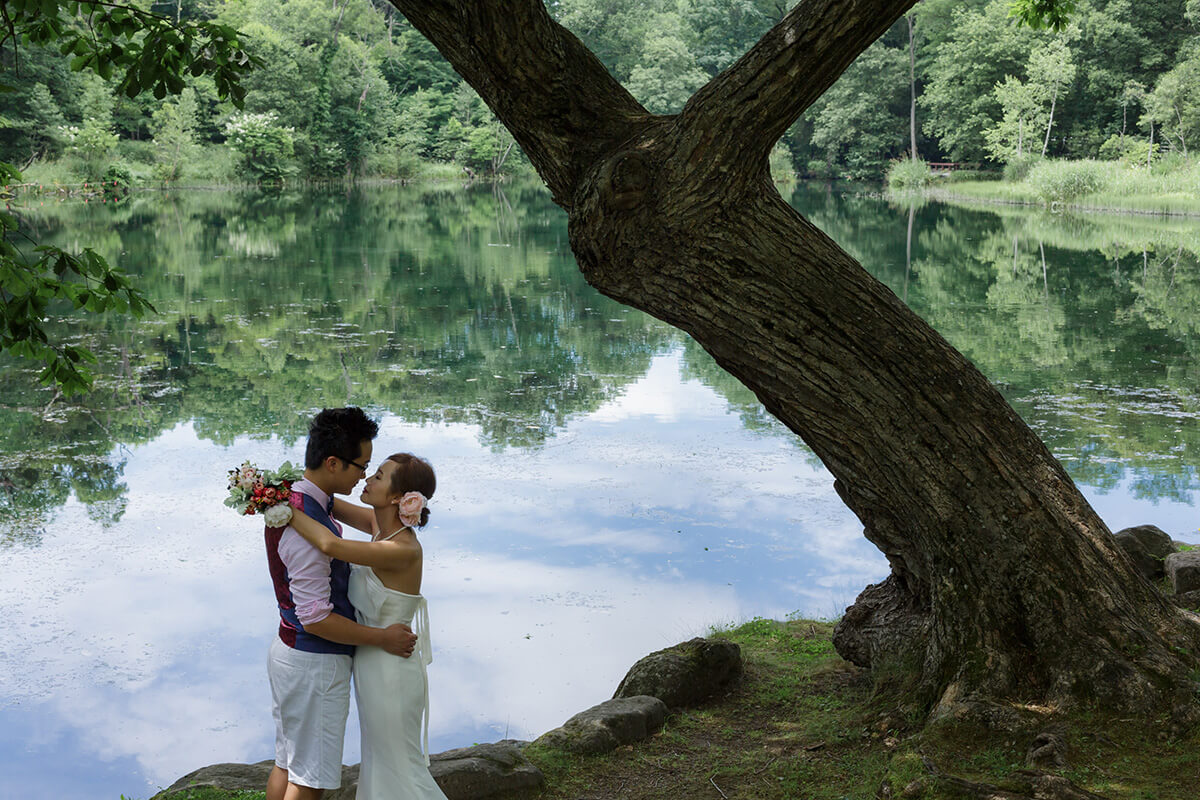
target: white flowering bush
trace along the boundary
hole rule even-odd
[[[292,174],[295,169],[291,162],[294,152],[294,128],[277,125],[278,117],[274,111],[260,113],[238,113],[231,116],[225,125],[224,132],[231,147],[238,153],[240,170],[244,176],[255,181],[278,182]]]
[[[108,126],[98,120],[87,119],[82,126],[66,125],[58,126],[58,132],[68,151],[77,154],[91,167],[105,161],[117,145],[118,137]]]

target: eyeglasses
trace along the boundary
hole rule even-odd
[[[367,470],[368,466],[357,463],[357,462],[343,457],[342,460],[346,463],[354,466],[361,470],[364,474]]]

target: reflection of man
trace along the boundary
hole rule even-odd
[[[268,663],[276,734],[276,760],[267,785],[267,800],[319,800],[324,790],[340,788],[344,733],[349,708],[351,664],[355,644],[372,645],[406,657],[411,654],[416,637],[404,624],[379,629],[358,624],[347,594],[350,565],[321,554],[290,527],[265,529],[267,556],[280,614],[278,636],[271,646]],[[331,517],[334,494],[348,494],[365,475],[378,425],[357,408],[324,409],[311,421],[306,451],[304,479],[293,484],[293,504],[340,536],[341,528]]]

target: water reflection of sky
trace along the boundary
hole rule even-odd
[[[431,671],[434,751],[508,736],[530,739],[610,695],[627,668],[646,652],[705,632],[709,626],[756,616],[836,615],[866,583],[882,578],[887,567],[833,491],[828,474],[784,430],[749,431],[716,393],[699,382],[681,379],[681,354],[677,351],[656,357],[646,375],[596,412],[577,419],[540,448],[495,452],[471,425],[410,425],[385,417],[376,450],[408,449],[429,456],[441,476],[433,523],[424,537],[436,659]],[[39,547],[0,550],[0,567],[8,582],[5,641],[0,656],[0,711],[4,718],[0,767],[12,796],[39,798],[146,796],[197,766],[223,761],[255,761],[270,757],[272,732],[263,659],[275,619],[258,524],[238,519],[222,506],[224,470],[246,457],[266,466],[302,457],[302,447],[249,438],[224,448],[198,438],[190,425],[181,425],[127,452],[128,509],[119,524],[102,528],[75,499],[58,511]],[[1185,503],[1143,498],[1125,484],[1084,491],[1113,529],[1151,521],[1183,539],[1195,540],[1195,508]],[[345,757],[349,764],[359,760],[356,719],[352,716]]]
[[[750,431],[722,397],[699,381],[681,379],[682,354],[678,349],[655,357],[645,375],[592,413],[575,417],[535,449],[501,448],[476,426],[461,424],[415,426],[386,416],[377,452],[406,448],[428,456],[438,468],[441,486],[425,545],[436,658],[431,670],[434,750],[508,737],[532,738],[610,694],[628,667],[646,652],[705,632],[711,625],[762,615],[836,616],[864,585],[885,575],[887,567],[833,491],[829,475],[781,428]],[[272,755],[272,732],[264,662],[275,614],[257,523],[238,519],[221,505],[225,470],[246,457],[264,466],[301,458],[303,444],[244,438],[227,447],[215,445],[184,423],[141,445],[122,445],[112,460],[125,460],[126,510],[119,523],[105,528],[74,498],[56,510],[39,544],[0,546],[5,625],[0,652],[0,767],[7,795],[24,798],[144,797],[198,766],[223,761],[257,761]],[[1112,529],[1153,522],[1183,541],[1196,541],[1195,473],[1162,421],[1194,426],[1194,401],[1154,387],[1158,377],[1120,374],[1111,386],[1069,374],[1051,392],[1000,359],[990,376],[1017,386],[1010,399],[1073,474],[1086,477],[1081,489]],[[352,714],[345,760],[358,761],[357,723]]]
[[[584,707],[608,698],[630,664],[648,652],[704,632],[713,624],[792,612],[833,616],[867,583],[883,576],[886,566],[832,490],[830,478],[789,435],[747,431],[722,398],[699,382],[681,380],[678,351],[656,358],[645,376],[593,414],[577,419],[539,449],[494,452],[470,425],[416,426],[385,417],[377,450],[408,449],[429,456],[439,471],[440,487],[426,541],[427,579],[436,656],[431,672],[434,751],[504,737],[533,738]],[[146,796],[197,766],[223,761],[255,761],[270,757],[272,734],[264,661],[275,618],[258,523],[238,519],[221,505],[225,469],[246,457],[266,466],[302,456],[302,447],[245,438],[226,448],[198,439],[191,425],[180,425],[142,446],[127,447],[128,509],[119,524],[102,528],[75,499],[58,510],[39,546],[0,550],[0,567],[9,586],[0,670],[1,757],[8,792],[26,798]],[[357,726],[352,718],[345,761],[358,761]]]

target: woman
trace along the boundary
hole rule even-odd
[[[355,564],[349,583],[349,595],[361,624],[383,627],[399,622],[409,624],[418,639],[411,658],[403,659],[374,647],[358,646],[352,665],[360,721],[362,759],[356,800],[446,800],[428,770],[428,687],[426,667],[431,661],[426,600],[420,595],[423,560],[415,529],[428,523],[429,511],[425,505],[436,489],[435,473],[427,461],[408,453],[391,455],[366,482],[361,498],[371,509],[335,500],[334,517],[373,535],[371,542],[344,540],[300,511],[294,509],[291,526],[326,556]]]

